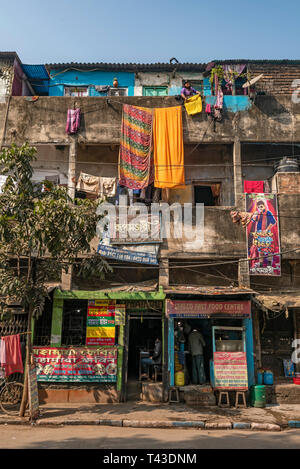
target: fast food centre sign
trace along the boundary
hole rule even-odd
[[[168,299],[166,302],[166,315],[171,318],[181,317],[192,318],[204,318],[217,317],[221,318],[232,317],[251,317],[251,301],[212,301],[172,300]]]

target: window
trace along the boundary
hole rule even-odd
[[[221,183],[199,183],[199,185],[194,183],[194,203],[202,203],[206,206],[216,206],[220,205],[220,199]]]
[[[65,86],[64,89],[64,94],[65,96],[78,97],[89,96],[89,91],[88,87],[84,86],[80,86],[76,87]]]
[[[247,94],[247,88],[243,88],[242,85],[247,81],[246,78],[244,78],[238,77],[235,81],[233,87],[231,88],[227,86],[225,80],[222,81],[222,86],[221,84],[223,94],[226,95],[243,95]]]
[[[115,88],[111,87],[113,88],[109,88],[108,92],[108,96],[127,96],[128,94],[128,89],[124,87],[125,88],[119,88],[121,87]]]
[[[85,345],[86,341],[86,333],[87,311],[88,302],[85,300],[65,300],[64,303],[63,316],[62,333],[62,337],[61,346],[81,346]]]
[[[156,86],[152,87],[144,86],[143,89],[143,96],[168,96],[168,87],[162,86]]]
[[[35,321],[34,338],[34,346],[49,346],[51,341],[52,314],[52,302],[48,299],[46,299],[44,309],[42,315]]]

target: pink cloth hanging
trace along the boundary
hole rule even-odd
[[[66,133],[69,134],[74,134],[78,132],[80,125],[80,108],[76,108],[78,109],[69,109],[67,114]]]

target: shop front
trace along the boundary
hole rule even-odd
[[[36,332],[42,328],[34,327],[33,352],[41,400],[60,402],[119,402],[127,399],[128,380],[139,382],[140,376],[140,352],[148,350],[150,352],[156,337],[161,337],[163,348],[167,345],[163,339],[163,322],[164,295],[162,291],[140,292],[66,291],[57,289],[54,293],[51,321],[51,333],[47,342],[43,335],[43,344]]]
[[[169,297],[166,301],[166,315],[168,319],[168,358],[169,382],[170,386],[179,385],[182,389],[190,385],[209,385],[214,390],[247,390],[254,382],[254,366],[251,303],[249,295],[237,296],[233,297],[228,295],[224,298],[200,297],[177,295],[168,295]]]

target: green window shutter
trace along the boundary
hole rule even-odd
[[[143,96],[168,96],[168,87],[143,87]]]

